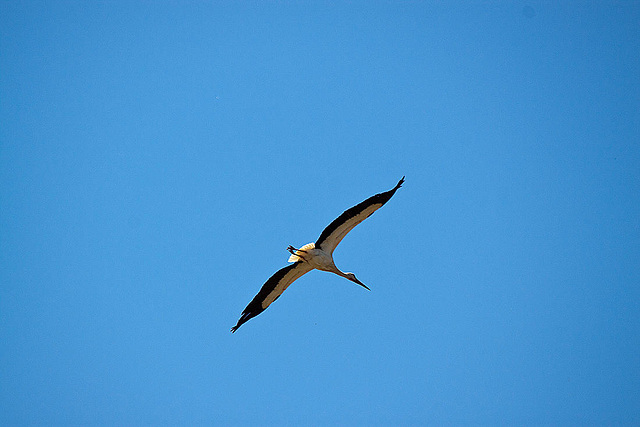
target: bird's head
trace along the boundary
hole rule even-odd
[[[347,279],[363,287],[368,290],[370,290],[369,288],[357,279],[354,273],[346,273],[345,276]]]

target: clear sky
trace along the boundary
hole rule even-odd
[[[295,2],[159,2],[1,1],[0,6],[0,425],[440,425],[639,425],[640,412],[640,2],[596,2]],[[232,335],[228,330],[268,277],[287,262],[286,247],[315,241],[324,227],[346,209],[376,193],[392,188],[404,174],[407,182],[385,206],[351,232],[333,254],[337,267],[357,274],[371,292],[335,275],[314,270],[293,284],[279,300]]]

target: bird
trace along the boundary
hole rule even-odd
[[[377,194],[346,210],[324,229],[315,243],[309,243],[297,249],[290,245],[286,248],[291,254],[288,260],[292,264],[279,270],[268,279],[254,298],[246,307],[242,313],[236,325],[231,328],[231,334],[235,332],[241,325],[261,313],[272,303],[296,280],[313,269],[331,272],[343,277],[369,290],[369,288],[356,278],[355,274],[350,272],[343,272],[335,266],[332,255],[336,247],[350,231],[390,200],[397,190],[402,186],[405,177],[403,176],[392,190]]]

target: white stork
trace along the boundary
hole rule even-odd
[[[316,269],[335,273],[369,290],[367,286],[360,282],[353,273],[340,271],[335,265],[332,256],[333,251],[347,233],[389,201],[404,181],[404,176],[393,189],[373,196],[344,212],[325,228],[316,242],[307,244],[298,249],[290,246],[286,249],[292,254],[288,260],[293,264],[281,269],[269,278],[254,298],[243,311],[240,318],[235,326],[231,328],[232,334],[243,324],[263,311],[272,303],[296,280],[311,270]]]

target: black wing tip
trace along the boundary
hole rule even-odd
[[[258,314],[260,314],[261,311],[256,312],[252,310],[248,311],[246,310],[250,308],[251,307],[247,307],[243,313],[235,326],[231,328],[231,333],[235,333],[235,332],[239,327]]]
[[[395,186],[393,190],[395,191],[396,190],[401,187],[405,180],[405,176],[403,176],[399,181],[396,186]]]
[[[248,320],[248,319],[243,320],[243,318],[241,318],[235,326],[230,329],[231,333],[235,333],[240,326]]]

